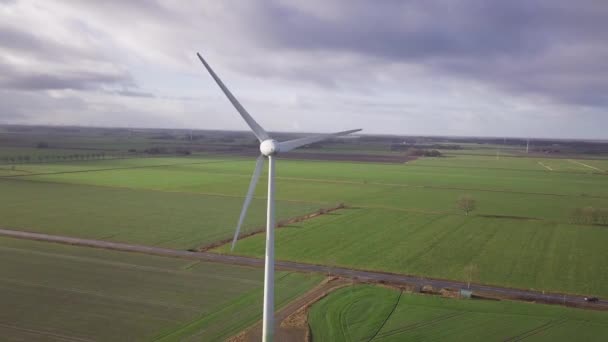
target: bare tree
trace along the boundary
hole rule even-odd
[[[467,288],[470,288],[470,286],[474,279],[477,275],[478,271],[477,266],[474,264],[470,263],[464,267],[464,274],[467,281]]]
[[[458,208],[466,213],[464,214],[467,215],[476,208],[476,200],[470,195],[463,195],[461,196],[460,196],[457,202]]]

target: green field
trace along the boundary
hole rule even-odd
[[[12,179],[0,179],[0,227],[79,237],[145,244],[182,249],[193,248],[229,238],[234,234],[234,229],[242,203],[242,197],[202,194],[128,189],[17,180]],[[287,218],[307,213],[320,209],[318,204],[282,201],[277,203],[278,217]],[[265,199],[255,199],[244,227],[244,232],[265,226]]]
[[[383,164],[281,160],[277,167],[277,191],[279,216],[285,219],[344,201],[351,208],[277,231],[277,256],[282,259],[462,280],[465,266],[473,263],[478,269],[477,282],[507,286],[608,296],[607,273],[608,255],[602,251],[608,240],[608,230],[602,227],[570,224],[574,209],[590,206],[608,208],[608,176],[564,159],[542,159],[543,165],[553,165],[554,171],[547,170],[534,158],[500,158],[464,155],[459,157],[423,158],[407,164]],[[12,228],[75,236],[154,245],[185,249],[226,239],[231,236],[250,177],[254,161],[245,157],[199,157],[124,159],[17,166],[21,173],[0,180],[0,197],[8,204],[0,208],[1,225]],[[265,177],[260,180],[245,230],[264,225]],[[235,253],[261,257],[263,253],[263,234],[240,241]],[[477,209],[468,218],[456,208],[456,199],[467,193],[477,200]],[[584,164],[604,167],[601,160],[577,160]],[[225,247],[217,251],[229,252]]]
[[[290,227],[278,229],[276,233],[277,244],[276,255],[278,259],[417,275],[448,279],[466,280],[465,266],[472,264],[478,269],[474,281],[481,283],[542,290],[608,296],[608,254],[604,251],[608,238],[608,231],[605,227],[583,226],[536,221],[412,213],[381,209],[345,209]],[[264,235],[258,235],[238,241],[235,253],[260,257],[264,255]],[[227,245],[217,250],[226,253],[230,251]]]
[[[455,161],[449,160],[443,164],[425,159],[406,164],[378,164],[300,161],[283,160],[277,167],[277,199],[327,203],[345,202],[351,206],[443,213],[458,213],[455,204],[457,198],[463,194],[470,194],[478,200],[477,214],[529,217],[553,220],[567,221],[574,209],[587,206],[608,207],[608,175],[591,173],[555,172],[533,169],[521,169],[521,158],[511,158],[515,168],[471,167],[454,166]],[[112,161],[87,162],[90,172],[73,172],[50,171],[46,175],[41,169],[33,171],[36,175],[19,177],[21,179],[102,186],[242,196],[247,187],[254,161],[244,159],[220,160],[200,158],[186,158],[187,162],[174,162],[157,159],[158,166],[147,160],[131,160],[132,166],[115,166]],[[259,198],[265,196],[265,180],[261,179],[256,194]],[[83,171],[83,162],[73,167]],[[469,157],[464,157],[459,163],[466,163]]]
[[[216,341],[232,336],[261,318],[263,271],[258,269],[169,258],[5,238],[0,238],[0,289],[0,303],[0,333],[3,341],[64,340],[104,340],[108,341],[127,340],[168,340]],[[322,276],[296,273],[277,272],[277,304],[278,308],[321,282]]]
[[[447,299],[438,297],[402,293],[398,290],[367,285],[357,285],[338,290],[313,305],[309,313],[309,321],[313,341],[417,341],[426,340],[449,341],[498,341],[526,339],[532,341],[604,341],[608,333],[608,313],[528,303]]]
[[[346,208],[276,230],[276,254],[279,259],[458,280],[469,278],[465,268],[473,266],[472,282],[522,288],[608,297],[608,228],[602,225],[574,224],[573,212],[584,207],[608,208],[608,160],[599,146],[569,144],[561,154],[525,154],[523,145],[502,145],[494,139],[490,143],[456,142],[462,149],[445,148],[441,158],[422,158],[403,164],[298,160],[280,157],[277,166],[277,205],[279,221],[345,202]],[[254,138],[246,133],[202,131],[194,134],[185,130],[140,130],[69,127],[0,127],[0,227],[53,234],[185,249],[213,244],[231,238],[255,163],[253,159],[222,153],[253,150]],[[238,332],[260,319],[262,270],[46,243],[0,238],[0,283],[4,310],[0,310],[0,335],[6,340],[98,339],[103,340],[221,340]],[[606,314],[524,303],[463,301],[404,294],[386,287],[358,286],[337,291],[314,306],[309,316],[315,341],[365,340],[503,340],[513,336],[540,340],[595,340],[608,334]],[[405,155],[391,150],[398,137],[370,138],[345,142],[336,141],[299,152],[383,155]],[[322,280],[321,276],[281,272],[277,274],[278,306],[284,305]],[[243,231],[250,232],[265,225],[266,175],[262,175]],[[263,258],[264,234],[240,240],[234,253]],[[467,216],[457,206],[457,199],[464,194],[476,199],[476,208]],[[444,143],[444,138],[419,140],[423,144]],[[590,148],[589,154],[577,156],[571,152]],[[230,253],[225,244],[213,251]],[[181,149],[192,155],[175,157]],[[43,141],[49,148],[35,148]],[[552,141],[543,148],[554,149]]]

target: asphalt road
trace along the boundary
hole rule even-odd
[[[4,229],[0,228],[0,236],[4,236],[32,240],[36,240],[106,249],[199,260],[212,262],[259,267],[263,267],[265,260],[256,258],[217,254],[206,252],[193,252],[148,246],[53,235]],[[328,274],[349,278],[355,278],[362,281],[384,282],[388,283],[418,286],[431,285],[434,289],[448,288],[459,289],[468,287],[462,282],[396,274],[351,269],[285,261],[275,261],[276,268],[304,272],[312,272]],[[583,296],[569,295],[536,291],[475,284],[471,284],[470,289],[475,293],[480,293],[497,296],[558,303],[565,304],[587,304]],[[608,309],[608,300],[602,299],[591,305],[600,308]]]

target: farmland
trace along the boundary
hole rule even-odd
[[[200,340],[201,335],[213,340],[229,337],[259,319],[263,278],[262,270],[221,264],[214,264],[162,257],[126,253],[38,242],[0,238],[0,254],[3,261],[0,265],[0,296],[4,309],[0,311],[0,330],[4,340],[50,340],[73,339],[118,340],[187,339]],[[321,276],[282,272],[277,275],[277,305],[281,306],[308,290],[321,280]]]
[[[608,231],[602,227],[569,225],[536,221],[414,213],[382,209],[348,209],[313,219],[303,224],[276,230],[277,241],[276,254],[279,259],[355,268],[460,280],[466,280],[465,266],[472,264],[477,267],[476,282],[514,287],[577,293],[591,293],[608,296],[607,275],[608,255],[604,252]],[[236,249],[236,253],[254,256],[263,255],[263,235],[258,235],[240,241]],[[221,251],[228,252],[225,246]]]
[[[231,237],[242,200],[238,197],[189,193],[166,192],[40,182],[25,181],[10,179],[0,179],[0,189],[2,226],[31,231],[125,242],[134,242],[151,245],[184,249],[193,248]],[[317,210],[319,207],[313,204],[296,202],[279,202],[277,206],[279,217],[286,218]],[[244,232],[264,225],[264,216],[265,201],[260,198],[252,202],[251,214],[245,224]]]
[[[607,255],[601,251],[608,238],[608,230],[599,226],[572,224],[572,214],[576,209],[590,206],[608,209],[608,177],[600,172],[564,159],[540,159],[546,165],[552,165],[554,172],[537,164],[538,158],[505,157],[500,159],[476,155],[459,155],[443,158],[425,158],[404,164],[379,164],[344,162],[282,160],[277,167],[277,193],[280,218],[291,217],[343,202],[351,208],[281,229],[277,233],[277,255],[280,259],[460,280],[464,280],[464,267],[473,263],[479,272],[475,281],[489,284],[583,294],[607,295],[606,274]],[[223,156],[193,156],[184,158],[149,158],[18,165],[19,173],[0,180],[4,197],[11,204],[3,208],[4,226],[41,232],[186,249],[230,238],[253,165],[252,159]],[[263,226],[265,181],[261,178],[245,230]],[[263,234],[242,240],[237,246],[236,254],[263,257]],[[456,206],[456,199],[463,194],[471,195],[478,203],[473,215],[467,217]],[[602,168],[604,160],[576,160],[581,163]],[[38,215],[30,215],[32,208],[38,208]],[[225,245],[216,251],[228,253]],[[86,224],[82,224],[81,216],[88,216]],[[63,201],[54,201],[59,194]]]
[[[276,233],[276,256],[282,260],[414,275],[528,289],[608,297],[608,256],[604,248],[608,242],[608,229],[599,222],[583,222],[574,215],[583,209],[608,208],[608,159],[603,155],[566,155],[523,154],[520,147],[468,143],[460,150],[444,149],[442,157],[416,159],[390,149],[382,142],[326,145],[326,150],[310,148],[281,158],[277,166],[277,208],[280,221],[344,203],[346,208],[300,222],[280,226]],[[216,132],[202,134],[189,142],[182,132],[147,132],[132,136],[126,131],[104,132],[46,135],[15,134],[8,139],[15,145],[0,148],[0,226],[4,228],[185,250],[214,245],[231,238],[254,165],[249,137],[237,134],[229,138]],[[50,292],[23,303],[23,317],[5,316],[4,322],[19,322],[8,331],[15,334],[15,327],[54,333],[62,331],[70,336],[86,336],[84,327],[66,325],[70,317],[58,315],[62,322],[45,323],[47,311],[29,325],[22,321],[37,300],[66,313],[77,309],[60,304],[57,298],[74,298],[75,305],[89,301],[95,304],[85,315],[99,314],[107,320],[115,310],[121,318],[136,314],[133,336],[174,340],[200,333],[217,339],[236,333],[259,317],[260,270],[200,263],[194,264],[178,260],[6,239],[2,251],[16,266],[4,265],[8,273],[4,285],[18,299],[34,291],[29,284],[45,284]],[[87,269],[101,267],[100,276],[118,279],[125,291],[146,283],[141,302],[151,302],[158,282],[159,300],[189,309],[165,323],[163,314],[142,307],[129,308],[119,300],[130,296],[108,284],[74,283],[64,272],[76,269],[84,278],[99,279]],[[351,322],[353,336],[365,336],[395,305],[395,291],[376,298],[376,287],[368,295],[379,303],[367,324]],[[265,225],[266,178],[262,175],[243,230],[249,233]],[[179,291],[177,299],[167,294],[187,281],[214,283],[204,277],[225,278],[226,298],[212,288],[199,297]],[[232,253],[226,244],[213,248],[212,252],[260,257],[264,256],[264,234],[242,238]],[[286,297],[292,298],[321,280],[300,274],[282,273],[279,281],[294,291]],[[358,155],[399,156],[408,163],[372,163],[356,160]],[[487,324],[510,333],[529,326],[515,315],[507,317],[517,328],[501,327],[498,319]],[[346,154],[354,159],[306,160],[320,151]],[[78,297],[106,289],[112,293],[103,293],[104,298],[119,298],[100,309],[99,300]],[[456,204],[463,194],[475,199],[475,208],[467,215]],[[511,310],[510,303],[492,303],[492,308],[451,308],[456,311]],[[397,328],[412,317],[393,315],[384,326]],[[256,283],[249,292],[232,281],[233,277]],[[102,268],[127,263],[136,274]],[[20,270],[43,267],[56,273],[40,271],[38,278]],[[166,278],[153,277],[144,272],[161,268]],[[109,339],[129,327],[123,325],[107,332]],[[243,312],[244,321],[230,323],[231,315]],[[546,309],[542,309],[531,323],[543,322]],[[43,149],[31,147],[43,139],[51,147]],[[420,296],[401,296],[408,302],[424,301]],[[206,302],[208,292],[224,301]],[[559,327],[578,326],[576,319]],[[433,303],[420,302],[434,312]],[[62,288],[79,290],[65,295]],[[500,147],[500,158],[492,155]]]
[[[471,194],[478,199],[478,214],[530,217],[536,218],[566,220],[575,208],[589,206],[608,207],[608,197],[604,189],[608,188],[608,177],[602,174],[590,173],[550,172],[539,169],[529,170],[476,167],[461,168],[434,164],[427,167],[425,159],[402,165],[318,162],[312,161],[284,161],[277,168],[277,199],[327,203],[346,202],[353,206],[456,213],[454,202],[463,193]],[[97,172],[57,173],[39,174],[45,170],[33,170],[38,175],[28,176],[24,173],[21,179],[104,186],[241,196],[248,185],[252,160],[236,159],[219,162],[207,162],[203,159],[187,158],[192,162],[154,167],[136,167],[112,170],[112,161],[89,162],[90,170],[105,169]],[[263,178],[256,194],[259,198],[265,196]],[[515,164],[519,163],[519,158],[512,158]]]
[[[460,300],[403,293],[394,289],[364,285],[358,285],[338,290],[313,305],[309,314],[309,322],[314,340],[325,341],[402,341],[411,340],[472,341],[505,340],[523,338],[533,341],[570,341],[574,340],[595,341],[603,341],[608,333],[608,317],[607,313],[528,303]]]

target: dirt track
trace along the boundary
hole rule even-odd
[[[293,301],[286,306],[275,313],[275,334],[274,339],[277,341],[305,341],[308,334],[308,324],[303,321],[301,325],[295,326],[287,324],[283,324],[288,317],[303,309],[315,302],[332,291],[351,283],[343,278],[336,278],[325,282],[314,288],[302,296]],[[245,331],[238,339],[230,340],[231,342],[241,341],[256,342],[262,340],[262,326],[260,321],[253,326]]]
[[[193,252],[157,247],[70,237],[28,232],[0,228],[0,236],[43,241],[131,252],[173,257],[256,267],[263,267],[265,260],[256,258],[217,254],[206,252]],[[340,277],[372,282],[388,283],[398,285],[412,285],[417,287],[429,285],[436,289],[447,288],[461,289],[466,288],[466,284],[458,281],[425,278],[413,276],[327,266],[285,261],[275,261],[275,268],[280,269],[303,272],[330,274]],[[482,293],[487,296],[493,296],[501,298],[509,298],[540,302],[581,306],[587,304],[583,296],[552,293],[545,293],[538,291],[519,289],[477,284],[471,284],[470,289],[477,293]],[[602,299],[597,302],[589,305],[589,307],[608,310],[608,300]]]

